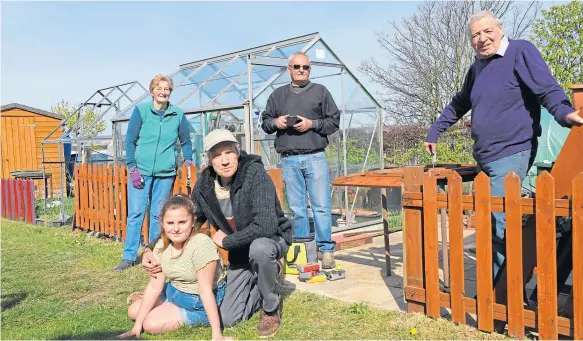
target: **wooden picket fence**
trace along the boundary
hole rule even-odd
[[[126,166],[112,165],[102,165],[76,164],[74,172],[75,184],[75,227],[88,231],[96,231],[110,237],[117,237],[121,242],[125,240],[127,224],[127,215],[128,199],[127,195],[128,173]],[[197,180],[197,170],[195,166],[190,166],[190,183],[188,179],[188,168],[184,165],[177,173],[172,195],[182,194],[189,195]],[[274,182],[277,194],[281,202],[283,194],[283,182],[280,169],[269,169],[268,173]],[[149,240],[148,231],[148,214],[146,214],[142,226],[142,232],[143,240]]]
[[[21,179],[1,179],[1,216],[13,220],[21,220],[33,224],[36,222],[36,213],[35,186],[33,180]]]
[[[536,180],[536,199],[521,198],[521,185],[519,177],[512,172],[505,178],[505,197],[490,197],[490,179],[482,172],[474,179],[475,195],[462,195],[462,179],[456,172],[447,177],[447,193],[437,193],[437,178],[420,170],[405,170],[404,181],[403,204],[404,210],[405,296],[408,303],[408,311],[424,313],[430,317],[439,318],[441,306],[451,309],[451,320],[456,323],[466,323],[466,313],[477,315],[478,329],[492,333],[495,320],[507,321],[509,335],[524,338],[526,327],[537,328],[540,339],[558,339],[558,334],[583,339],[583,173],[577,174],[572,183],[572,196],[568,199],[555,199],[555,178],[545,171]],[[572,308],[572,317],[558,316],[556,221],[559,217],[572,217],[572,263],[573,267]],[[496,301],[493,286],[491,212],[506,212],[506,235],[507,299],[506,305]],[[536,225],[537,306],[536,311],[525,309],[523,305],[524,284],[523,279],[523,215],[535,215]],[[476,218],[476,263],[477,299],[466,297],[464,259],[463,210],[474,210]],[[438,208],[448,209],[450,260],[450,287],[448,293],[440,288],[438,248]]]

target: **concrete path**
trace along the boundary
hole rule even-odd
[[[336,299],[354,303],[365,302],[371,306],[383,309],[406,311],[406,304],[404,300],[403,283],[403,259],[402,232],[397,232],[390,235],[391,265],[391,276],[386,276],[386,271],[383,236],[375,237],[372,244],[368,244],[358,247],[336,252],[336,261],[341,264],[346,273],[346,279],[335,281],[328,281],[321,283],[305,283],[298,280],[297,276],[287,275],[284,284],[289,290],[297,289],[314,293]],[[474,246],[474,230],[464,230],[466,250],[466,296],[471,297],[475,294],[475,255],[471,250]],[[440,269],[440,277],[443,282],[443,273]],[[440,268],[442,261],[440,248]]]

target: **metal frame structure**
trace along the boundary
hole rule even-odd
[[[93,120],[102,120],[113,108],[115,111],[115,115],[133,105],[137,97],[132,94],[137,88],[140,94],[147,91],[139,82],[133,81],[112,86],[97,90],[89,99],[82,103],[77,108],[71,115],[67,117],[41,141],[41,151],[43,179],[46,181],[46,165],[53,164],[58,165],[60,177],[59,191],[61,207],[60,211],[61,223],[65,222],[65,216],[64,199],[67,187],[65,182],[67,173],[64,151],[64,144],[69,143],[77,145],[77,155],[81,155],[85,147],[90,145],[95,138],[88,135],[87,123],[88,117],[87,112],[95,112],[99,115]],[[50,160],[45,151],[45,144],[58,144],[58,161],[54,160]],[[73,118],[78,119],[72,128],[68,129],[66,124]],[[44,206],[45,213],[47,206],[47,197],[45,194]],[[85,111],[87,107],[98,110]],[[105,110],[101,111],[101,107],[107,107]],[[116,152],[113,156],[115,163]],[[60,135],[57,131],[61,129]],[[115,147],[115,139],[113,142]]]
[[[272,144],[273,138],[267,136],[258,128],[260,121],[256,110],[263,109],[262,101],[264,97],[276,88],[289,82],[289,78],[286,73],[289,56],[300,51],[309,55],[313,66],[312,79],[318,82],[334,79],[333,87],[339,90],[332,93],[341,112],[341,132],[337,134],[338,162],[343,158],[343,165],[339,165],[338,173],[342,167],[344,175],[348,175],[347,152],[348,130],[355,121],[355,115],[365,113],[375,117],[366,121],[373,131],[366,143],[366,157],[358,172],[367,170],[370,154],[374,147],[380,158],[374,164],[383,169],[382,144],[382,107],[317,33],[313,33],[293,38],[180,65],[170,76],[175,82],[172,101],[183,108],[187,117],[201,114],[203,136],[207,134],[207,114],[214,113],[225,114],[236,120],[241,129],[236,134],[242,136],[241,147],[248,152],[262,155],[269,166],[277,166],[278,159],[270,158],[263,143]],[[133,106],[150,99],[147,91],[128,107],[112,119],[114,126],[114,136],[123,134],[120,127],[129,121]],[[354,209],[357,193],[349,210],[348,189],[344,188],[344,208],[346,213]],[[357,93],[362,94],[367,104],[354,107],[354,98]],[[116,159],[123,160],[123,150],[116,148]],[[354,89],[345,94],[348,89],[347,82],[351,82]],[[313,74],[318,71],[325,73],[323,75]],[[222,100],[227,96],[231,96],[229,101]],[[382,222],[379,217],[374,223]],[[358,223],[351,227],[360,227]],[[376,138],[378,145],[373,144]]]

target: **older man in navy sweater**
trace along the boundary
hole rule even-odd
[[[436,152],[436,143],[440,134],[471,110],[471,132],[474,143],[473,155],[480,170],[485,172],[491,179],[491,196],[504,196],[504,177],[513,170],[523,181],[532,165],[537,149],[537,137],[541,135],[540,117],[542,104],[551,114],[560,125],[566,127],[583,124],[583,120],[573,108],[566,94],[553,77],[548,67],[536,47],[528,41],[508,39],[503,33],[503,25],[492,12],[484,11],[474,14],[469,21],[469,28],[472,46],[476,53],[476,59],[468,71],[461,90],[453,98],[450,104],[446,106],[437,120],[430,128],[424,143],[427,153]],[[496,282],[505,258],[505,217],[503,213],[493,213],[493,256],[494,284]]]

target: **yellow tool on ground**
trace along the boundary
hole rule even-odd
[[[320,273],[306,281],[309,283],[318,283],[325,282],[327,279],[326,275],[324,273]]]

